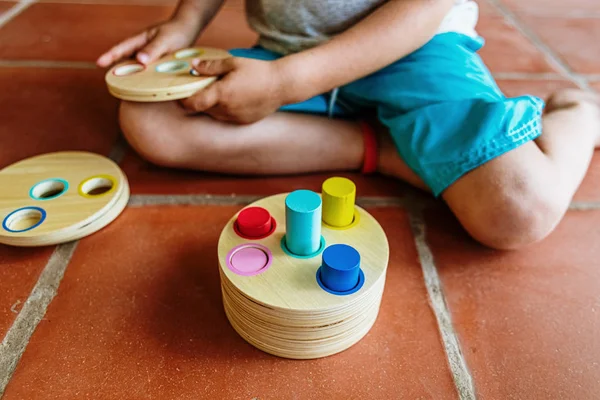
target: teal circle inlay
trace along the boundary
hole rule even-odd
[[[52,179],[47,179],[39,182],[32,186],[29,192],[29,195],[32,199],[40,201],[45,201],[55,199],[61,196],[69,190],[69,184],[66,180],[58,178],[50,178]],[[41,188],[39,187],[45,184],[49,185],[49,190],[53,190],[51,186],[53,182],[57,182],[62,184],[62,190],[56,193],[51,196],[44,197],[40,197],[35,195],[36,188]]]
[[[167,61],[157,65],[155,68],[156,71],[160,73],[173,73],[188,69],[190,65],[186,62],[181,60],[170,60],[172,61]]]
[[[288,248],[286,244],[286,236],[284,235],[281,240],[280,244],[283,251],[288,255],[295,258],[304,259],[312,258],[316,256],[317,256],[323,252],[326,246],[326,242],[324,237],[322,236],[321,236],[319,249],[315,252],[311,254],[305,256],[292,253]]]

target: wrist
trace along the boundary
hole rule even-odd
[[[199,32],[204,26],[206,24],[203,20],[203,9],[202,2],[197,0],[182,0],[173,14],[171,18],[171,22],[181,26],[188,30],[192,30]]]
[[[314,86],[308,78],[309,72],[305,63],[299,63],[295,56],[286,56],[273,62],[278,74],[278,85],[281,96],[280,97],[282,104],[290,104],[302,102],[320,93]]]
[[[169,22],[179,27],[183,30],[187,32],[196,31],[194,32],[199,32],[202,28],[201,20],[199,16],[195,15],[190,15],[190,13],[185,13],[181,12],[173,15]]]

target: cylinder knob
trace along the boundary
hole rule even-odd
[[[360,278],[360,255],[357,250],[350,246],[345,244],[335,244],[326,248],[322,255],[322,264],[320,270],[320,278],[324,286],[330,290],[337,292],[346,292],[351,290],[358,285]]]
[[[268,211],[261,207],[250,207],[241,211],[238,216],[236,222],[236,227],[238,232],[242,237],[250,239],[257,238],[255,239],[266,237],[272,231],[274,224],[274,220]]]
[[[355,205],[356,187],[352,181],[346,178],[338,177],[328,178],[323,184],[322,189],[323,213],[323,222],[331,226],[340,228],[348,226],[353,222]]]
[[[301,256],[308,256],[318,251],[321,245],[321,231],[322,203],[321,198],[317,193],[307,190],[298,190],[291,193],[287,196],[285,201],[286,211],[286,246],[291,253]]]

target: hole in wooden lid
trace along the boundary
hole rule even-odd
[[[114,70],[114,74],[118,76],[125,76],[133,74],[142,71],[144,68],[144,66],[140,64],[128,64],[117,68]]]
[[[68,186],[66,181],[55,179],[50,179],[37,183],[31,190],[31,197],[37,200],[47,200],[52,199],[58,197],[65,192]]]
[[[42,209],[35,207],[25,207],[12,213],[4,220],[3,225],[5,230],[13,232],[23,232],[34,228],[41,224],[45,217],[45,213]]]
[[[177,72],[183,70],[187,70],[188,66],[188,63],[183,61],[170,61],[163,63],[159,64],[156,68],[157,71],[163,73],[170,73]]]
[[[191,49],[184,49],[179,51],[175,53],[175,58],[179,59],[184,58],[197,57],[204,53],[203,52],[203,51],[199,49],[189,48]]]
[[[113,188],[114,183],[109,179],[101,177],[95,177],[97,178],[92,178],[83,183],[81,190],[85,195],[92,196],[96,196],[107,193],[109,191]]]

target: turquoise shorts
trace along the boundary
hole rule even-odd
[[[335,117],[360,119],[373,114],[388,128],[401,158],[428,186],[436,197],[463,175],[481,165],[539,136],[542,128],[541,119],[544,103],[540,98],[529,96],[506,98],[476,52],[485,44],[482,38],[473,38],[457,33],[438,34],[418,50],[375,73],[341,87],[335,91],[312,98],[303,102],[282,107],[281,111],[308,113]],[[258,47],[249,49],[235,49],[230,51],[233,56],[275,61],[282,56]]]

